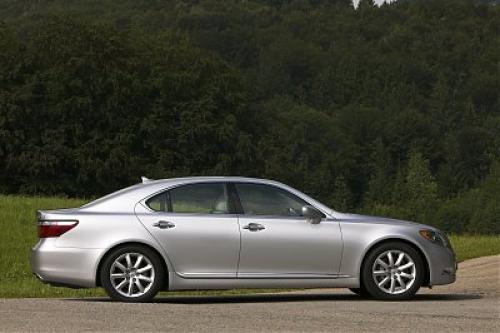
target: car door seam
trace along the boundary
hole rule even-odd
[[[238,258],[238,262],[236,272],[236,278],[240,277],[239,276],[240,265],[242,246],[242,234],[240,220],[240,215],[238,215],[237,218],[238,227],[239,237],[239,247]]]

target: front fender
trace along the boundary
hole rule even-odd
[[[340,272],[347,275],[360,279],[362,264],[365,257],[376,245],[382,242],[390,240],[401,240],[415,246],[424,255],[425,263],[432,276],[432,268],[429,264],[431,260],[428,249],[422,243],[418,237],[418,229],[413,226],[389,224],[341,221],[340,223],[344,242],[344,248],[342,262]]]

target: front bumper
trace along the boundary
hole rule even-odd
[[[102,249],[59,248],[55,246],[55,238],[40,239],[31,252],[30,262],[31,270],[42,282],[57,285],[76,287],[96,287],[96,275],[97,265],[103,251]]]
[[[451,284],[456,281],[456,277],[457,265],[454,252],[449,248],[444,247],[439,245],[433,245],[427,250],[430,267],[430,286],[437,285]]]

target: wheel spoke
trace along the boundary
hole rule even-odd
[[[394,276],[391,277],[390,288],[390,292],[391,294],[394,293],[395,287],[395,280]]]
[[[127,293],[129,296],[132,295],[133,287],[132,281],[130,280],[129,279],[128,291]]]
[[[114,262],[114,266],[117,267],[124,272],[126,271],[126,267],[117,260],[117,261]]]
[[[400,276],[405,278],[412,279],[415,277],[411,274],[405,273],[406,272],[402,272],[398,274],[400,275]]]
[[[389,279],[389,277],[385,277],[383,280],[378,283],[379,288],[380,287],[384,286]]]
[[[138,268],[143,258],[143,256],[141,255],[139,256],[138,257],[134,265],[134,268]]]
[[[404,257],[404,253],[400,253],[395,263],[395,266],[399,266]]]
[[[115,288],[117,289],[121,289],[128,281],[129,280],[125,279],[117,285],[116,286]]]
[[[138,278],[137,280],[136,278],[135,283],[141,293],[143,293],[145,289]]]
[[[389,251],[387,254],[388,260],[389,262],[389,266],[393,266],[394,264],[394,260],[391,252]]]
[[[142,273],[147,271],[151,269],[152,269],[152,265],[149,264],[147,265],[146,266],[139,269],[137,269],[137,273]]]
[[[411,261],[403,265],[398,268],[401,272],[402,271],[411,267],[414,266],[414,263]]]
[[[397,281],[401,288],[406,289],[406,285],[402,279],[401,279],[400,275],[396,275],[396,277]]]
[[[128,254],[125,256],[127,267],[128,268],[132,268],[131,259],[130,254]]]
[[[379,258],[376,260],[376,262],[386,269],[389,267],[386,263]]]
[[[380,271],[375,271],[374,270],[373,275],[378,276],[384,275],[383,276],[390,274],[387,271],[383,270],[378,270]]]
[[[115,279],[120,278],[125,278],[126,276],[126,274],[124,273],[113,273],[115,274],[111,274],[111,278]]]
[[[137,278],[141,280],[143,280],[149,282],[153,282],[153,279],[149,277],[142,275],[137,275]]]

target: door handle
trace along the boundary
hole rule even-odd
[[[250,231],[259,231],[264,229],[266,228],[262,225],[257,223],[249,223],[249,224],[243,227],[243,229],[246,229]]]
[[[153,224],[154,227],[157,227],[161,229],[167,229],[174,228],[175,226],[175,224],[169,221],[165,221],[161,220],[156,223]]]

